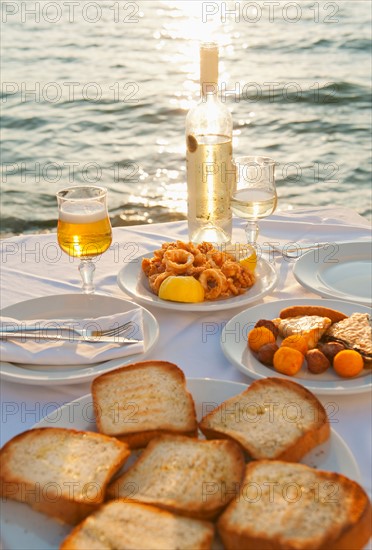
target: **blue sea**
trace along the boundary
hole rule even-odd
[[[55,192],[65,186],[94,183],[108,187],[110,215],[114,226],[181,219],[186,215],[186,188],[184,122],[187,111],[199,96],[199,41],[217,41],[220,46],[220,98],[231,108],[234,124],[234,155],[256,154],[272,156],[277,162],[278,209],[284,210],[298,207],[324,205],[349,206],[371,220],[371,1],[253,1],[248,2],[139,0],[135,1],[1,0],[1,106],[2,110],[1,201],[2,234],[54,230],[57,224]]]

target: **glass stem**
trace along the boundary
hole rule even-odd
[[[95,270],[95,266],[93,262],[89,259],[82,259],[79,268],[80,273],[83,283],[83,292],[87,294],[94,293],[95,288],[93,283],[93,279]]]
[[[248,244],[252,244],[252,245],[256,244],[256,242],[258,237],[259,229],[258,224],[254,221],[248,221],[245,228],[246,236]]]

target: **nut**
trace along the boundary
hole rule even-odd
[[[260,319],[262,320],[257,321],[254,328],[260,327],[263,326],[267,328],[274,334],[275,338],[277,338],[279,332],[277,326],[270,320]]]
[[[328,342],[330,343],[323,344],[321,348],[321,350],[331,363],[332,363],[335,356],[338,352],[343,350],[346,348],[345,347],[342,343],[338,342]]]
[[[307,366],[309,371],[315,374],[320,374],[326,371],[331,366],[330,362],[323,352],[318,349],[311,349],[306,354]]]
[[[273,358],[275,353],[278,349],[278,347],[276,343],[269,343],[260,347],[258,351],[258,358],[260,362],[264,364],[269,366],[273,366]]]

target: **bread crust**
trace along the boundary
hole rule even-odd
[[[150,430],[148,431],[138,432],[116,436],[117,439],[127,444],[133,450],[137,449],[141,449],[147,446],[150,441],[161,436],[166,435],[178,435],[181,433],[177,431],[167,430]],[[188,437],[192,438],[196,438],[198,434],[197,427],[195,429],[189,432],[182,432],[182,435]]]
[[[281,319],[303,316],[311,316],[311,315],[323,317],[328,317],[334,323],[347,318],[347,315],[339,311],[329,308],[321,306],[309,305],[299,305],[287,307],[281,310],[279,315]]]
[[[36,510],[70,524],[76,524],[93,511],[104,501],[107,485],[113,476],[125,462],[131,453],[126,444],[103,434],[64,428],[45,427],[32,429],[19,434],[6,443],[0,451],[0,494],[3,499],[10,499],[26,503]],[[106,465],[107,469],[104,478],[98,483],[96,478],[72,479],[67,477],[63,479],[59,472],[55,479],[52,473],[45,483],[33,479],[33,467],[47,467],[38,456],[34,457],[29,450],[32,445],[41,443],[40,452],[42,457],[44,452],[48,445],[41,436],[49,437],[51,446],[55,446],[58,454],[58,446],[62,446],[70,438],[89,438],[99,445],[107,443],[117,448],[116,458]],[[73,483],[78,483],[78,488],[94,484],[97,489],[95,493],[76,494]],[[28,467],[27,477],[20,474],[17,470],[17,462],[28,461]]]
[[[351,501],[350,510],[344,523],[340,529],[325,528],[324,533],[316,539],[312,540],[295,539],[293,545],[286,537],[286,525],[283,521],[282,531],[278,534],[272,536],[268,533],[257,532],[254,525],[248,521],[239,525],[231,521],[233,512],[244,500],[241,493],[239,498],[230,503],[219,519],[217,526],[222,539],[227,550],[239,550],[243,548],[247,550],[298,550],[361,550],[368,541],[372,533],[372,512],[370,500],[362,487],[357,483],[340,474],[316,470],[304,465],[300,465],[303,469],[314,472],[314,479],[321,483],[340,484]],[[255,470],[269,461],[257,461],[246,466],[246,474],[242,486],[246,483],[253,483]],[[309,520],[305,507],[303,520]],[[276,461],[269,464],[274,468],[280,462]],[[270,501],[267,505],[268,518],[270,514]],[[241,514],[244,518],[244,509],[241,507]],[[295,504],[301,507],[301,501]],[[292,482],[296,482],[295,475]]]
[[[100,375],[93,379],[91,386],[92,390],[98,386],[98,385],[123,372],[141,370],[145,367],[150,366],[158,366],[162,367],[166,371],[171,372],[178,376],[182,382],[186,383],[186,378],[184,372],[175,364],[171,362],[160,360],[146,360],[125,365],[109,371]]]
[[[180,536],[181,530],[191,524],[189,523],[185,525],[185,519],[170,512],[151,505],[131,502],[125,499],[119,499],[104,504],[97,510],[98,514],[94,514],[92,518],[88,518],[74,528],[60,546],[60,550],[80,550],[78,538],[80,534],[87,525],[89,530],[89,524],[94,520],[97,522],[104,522],[99,516],[100,512],[104,512],[115,503],[127,506],[128,513],[131,507],[133,510],[142,512],[145,518],[150,516],[153,521],[155,517],[159,523],[158,528],[160,531],[163,524],[163,520],[169,520],[174,522],[174,526],[178,531],[178,536]],[[200,532],[197,543],[198,550],[211,550],[214,534],[214,525],[204,520],[192,519],[187,520],[192,523]],[[140,547],[142,537],[141,530],[144,526],[142,522],[138,527],[137,533],[134,540],[130,541],[133,546]],[[156,541],[157,535],[156,531],[152,533],[152,538]],[[185,531],[184,536],[187,541],[188,534]],[[117,544],[123,543],[119,537]],[[126,518],[130,518],[130,512]],[[138,517],[134,522],[138,523]],[[190,547],[190,542],[188,541],[188,547]]]
[[[372,509],[371,502],[361,494],[358,499],[355,506],[355,519],[342,533],[340,537],[335,541],[324,544],[321,550],[362,550],[371,537],[372,535]]]
[[[175,426],[171,414],[167,420],[164,419],[161,426],[154,425],[152,429],[141,430],[135,429],[139,424],[123,423],[123,431],[119,433],[109,434],[128,444],[131,449],[143,448],[154,438],[164,434],[181,434],[190,437],[195,437],[198,430],[195,405],[192,395],[187,389],[186,382],[186,378],[183,371],[179,367],[173,363],[165,361],[154,361],[150,360],[130,364],[108,372],[101,375],[94,379],[91,385],[91,391],[95,407],[97,428],[100,433],[105,433],[105,430],[100,412],[102,408],[98,389],[108,383],[115,381],[115,378],[120,377],[124,374],[138,371],[139,375],[143,369],[150,367],[160,367],[164,373],[166,373],[174,378],[180,386],[185,397],[188,403],[188,419],[185,418],[184,429],[180,429]],[[158,404],[161,405],[161,399]]]
[[[246,396],[254,393],[257,388],[271,387],[276,386],[293,390],[303,399],[312,403],[314,410],[314,423],[312,429],[305,432],[293,441],[282,451],[278,450],[279,451],[269,458],[272,460],[282,460],[290,462],[297,462],[306,454],[315,447],[329,439],[330,435],[330,426],[326,412],[323,406],[320,402],[308,389],[297,383],[292,381],[273,377],[263,379],[254,381],[250,386],[239,395]],[[224,408],[229,409],[230,403],[236,403],[238,395],[225,401],[215,409],[203,417],[199,424],[200,429],[208,439],[227,439],[236,441],[249,456],[254,459],[262,459],[267,457],[261,455],[254,445],[251,445],[244,432],[237,433],[230,433],[226,430],[211,427],[208,425],[211,418],[219,414]],[[273,425],[273,435],[276,429]]]

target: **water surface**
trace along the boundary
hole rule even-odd
[[[56,191],[65,186],[84,183],[102,184],[108,187],[110,212],[114,224],[144,223],[184,218],[186,210],[184,122],[187,111],[198,96],[198,49],[200,40],[217,40],[220,45],[220,75],[222,99],[228,103],[234,122],[234,150],[236,155],[265,154],[276,158],[280,209],[322,205],[348,205],[371,219],[370,165],[371,131],[370,105],[371,5],[370,1],[307,2],[218,2],[141,0],[134,2],[103,1],[57,2],[46,1],[2,2],[2,96],[2,233],[36,231],[56,228]]]

